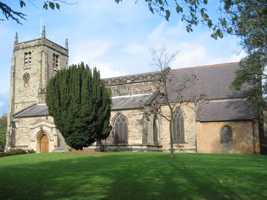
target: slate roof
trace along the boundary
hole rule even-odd
[[[112,110],[134,109],[141,108],[142,108],[147,104],[155,97],[155,93],[151,93],[147,94],[133,95],[121,96],[113,97],[112,100]],[[30,117],[48,116],[48,108],[46,105],[42,104],[35,104],[31,106],[30,106],[19,112],[14,115],[15,118]]]
[[[210,65],[197,67],[186,68],[174,69],[169,72],[167,86],[170,100],[174,102],[177,97],[177,95],[181,96],[185,99],[189,99],[196,96],[204,95],[206,99],[217,99],[238,98],[242,98],[246,96],[246,92],[248,87],[244,88],[240,91],[235,91],[231,89],[231,85],[236,75],[236,71],[239,69],[239,65],[236,61],[236,63],[227,63],[214,65]],[[186,82],[186,89],[180,90]]]
[[[246,120],[256,119],[256,114],[255,110],[247,101],[240,99],[238,100],[230,100],[214,101],[206,102],[199,106],[199,108],[197,114],[197,121],[203,122],[220,121],[225,121]]]
[[[149,94],[132,95],[122,96],[112,97],[112,110],[133,109],[136,108],[142,108],[152,100],[155,94],[151,93]]]
[[[234,91],[231,87],[232,81],[234,80],[236,71],[240,68],[238,63],[225,63],[221,64],[204,66],[187,68],[174,69],[169,71],[167,84],[170,101],[174,101],[178,96],[182,96],[186,100],[190,100],[192,97],[197,96],[204,95],[207,103],[201,104],[197,114],[197,120],[202,122],[213,121],[242,120],[255,119],[256,117],[253,107],[243,100],[241,99],[246,97],[246,93],[248,86],[244,87],[241,91]],[[112,110],[134,109],[143,107],[150,104],[157,96],[158,92],[153,93],[112,97]],[[48,111],[47,106],[43,104],[35,104],[13,115],[18,118],[23,117],[48,116]],[[129,76],[119,77],[116,83],[116,77],[104,80],[110,84],[119,84],[124,83]],[[143,75],[145,79],[150,81],[158,77],[158,73],[145,73]],[[142,74],[141,73],[139,79],[137,74],[133,76],[133,83],[137,80],[140,81]],[[178,89],[183,86],[186,81],[186,89],[182,90]],[[162,102],[161,98],[156,101]]]
[[[47,105],[43,104],[33,104],[33,105],[26,108],[20,111],[15,114],[14,115],[15,118],[29,117],[33,117],[48,116],[48,109]]]

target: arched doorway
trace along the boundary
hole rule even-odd
[[[48,152],[49,152],[49,142],[48,138],[46,134],[42,134],[39,141],[39,146],[40,144],[39,149],[41,153]]]

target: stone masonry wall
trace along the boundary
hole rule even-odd
[[[196,151],[196,120],[196,116],[194,111],[194,107],[192,103],[185,103],[187,104],[182,104],[181,109],[183,113],[184,121],[184,125],[185,143],[183,144],[175,144],[174,147],[177,151],[185,151],[192,152]],[[169,122],[163,117],[161,117],[160,122],[161,120],[160,127],[160,143],[162,146],[163,150],[169,150],[170,146],[170,139]],[[170,112],[168,107],[166,106],[162,106],[161,109],[162,114],[166,116],[170,117]]]
[[[112,96],[116,96],[129,95],[138,94],[151,93],[155,91],[159,88],[159,81],[158,83],[159,77],[159,73],[155,72],[151,72],[153,73],[147,73],[139,75],[131,75],[127,76],[110,78],[104,79],[103,80],[105,83],[106,87],[110,88],[112,92]]]
[[[51,76],[55,74],[55,70],[52,69],[53,57],[53,52],[59,55],[59,69],[67,66],[68,60],[68,54],[67,50],[62,47],[53,43],[46,39],[37,39],[39,40],[28,41],[30,42],[19,43],[15,46],[14,53],[14,95],[13,93],[14,103],[13,112],[15,113],[35,103],[39,103],[44,102],[44,97],[41,97],[42,90],[46,87],[47,81]],[[31,52],[31,64],[24,64],[24,52]],[[30,76],[28,84],[24,84],[23,75],[28,73]]]
[[[36,151],[37,152],[39,152],[38,139],[39,135],[43,133],[43,134],[47,134],[49,141],[49,152],[52,152],[57,146],[58,148],[59,140],[58,142],[59,137],[58,135],[59,133],[54,124],[53,119],[52,117],[32,117],[30,118],[18,118],[15,120],[16,124],[16,131],[13,137],[16,136],[13,139],[15,143],[15,148],[24,149],[32,149]]]
[[[127,117],[128,129],[128,145],[138,145],[142,144],[143,128],[143,110],[141,109],[136,109],[134,110],[130,110],[116,111],[112,111],[110,121],[111,119],[111,125],[113,125],[114,118],[118,112],[122,114]]]
[[[132,83],[120,85],[108,86],[107,87],[111,89],[113,97],[114,96],[121,96],[125,95],[142,94],[155,92],[158,88],[158,85],[154,82],[143,82],[139,83]]]
[[[233,134],[233,147],[230,153],[255,153],[259,152],[259,143],[257,123],[255,123],[252,121],[234,121],[230,122],[204,122],[206,123],[197,122],[197,148],[198,152],[203,153],[223,153],[223,146],[220,142],[220,131],[223,126],[228,125],[232,128]]]

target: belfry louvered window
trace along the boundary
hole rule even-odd
[[[53,61],[52,59],[53,63],[53,66],[54,70],[58,70],[59,64],[59,55],[54,53],[53,56]]]
[[[185,142],[184,133],[184,120],[182,111],[180,109],[176,109],[175,114],[174,112],[173,131],[173,143],[178,144],[183,143]]]
[[[114,140],[114,144],[127,144],[128,142],[128,130],[127,119],[124,115],[120,114],[118,114],[115,119],[114,126],[113,134]]]
[[[24,52],[24,64],[27,65],[31,64],[32,62],[32,55],[31,51],[27,51],[29,52]]]

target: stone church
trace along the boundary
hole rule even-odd
[[[175,108],[173,126],[173,139],[175,151],[184,152],[217,153],[223,152],[238,153],[255,153],[259,152],[258,124],[255,112],[246,100],[246,88],[236,92],[230,88],[231,84],[239,67],[238,63],[225,63],[221,64],[174,69],[168,70],[167,89],[171,104],[175,105],[178,96],[184,98],[181,104]],[[14,46],[11,69],[10,96],[10,103],[8,119],[7,144],[7,149],[13,148],[22,149],[32,149],[38,152],[44,152],[63,151],[68,149],[61,134],[56,127],[45,103],[45,90],[48,80],[59,70],[68,66],[69,51],[67,39],[64,47],[46,38],[45,28],[43,30],[41,37],[30,41],[19,42],[16,34]],[[170,147],[169,121],[164,116],[169,116],[170,112],[166,103],[160,100],[160,72],[152,72],[104,79],[106,86],[112,90],[112,110],[110,122],[113,128],[108,138],[103,142],[106,150],[117,151],[123,150],[134,151],[168,151]],[[195,76],[194,84],[183,90],[179,90],[184,79],[189,76]],[[203,95],[206,99],[197,105],[194,101],[194,97]],[[151,112],[151,106],[160,108],[160,113]],[[87,149],[97,148],[96,143]]]

